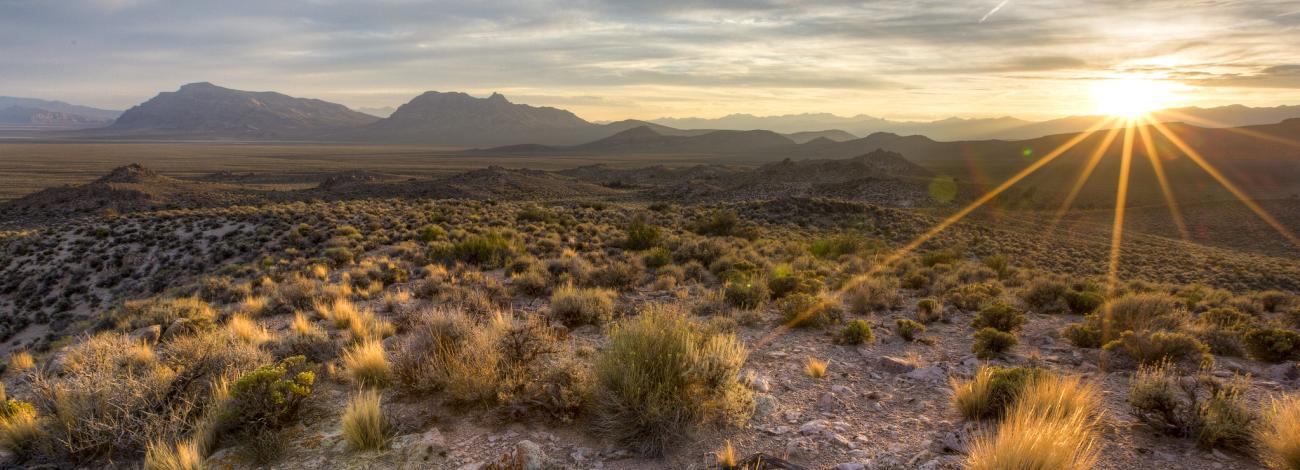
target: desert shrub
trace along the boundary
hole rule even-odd
[[[1279,397],[1272,397],[1264,409],[1261,426],[1257,428],[1255,437],[1261,461],[1270,468],[1276,470],[1300,470],[1300,395],[1293,394]]]
[[[355,260],[355,255],[351,249],[342,246],[328,247],[322,253],[322,255],[325,259],[329,260],[331,265],[336,267],[346,265],[351,263]]]
[[[381,407],[379,391],[371,389],[358,391],[348,402],[341,419],[341,434],[354,450],[376,450],[387,446],[392,434],[391,427]]]
[[[981,309],[987,304],[997,299],[1002,293],[1002,285],[992,281],[973,284],[965,284],[949,290],[945,293],[946,300],[957,308],[966,311],[973,311]]]
[[[949,379],[954,392],[951,398],[952,405],[963,418],[970,420],[1000,419],[1013,402],[1032,379],[1043,373],[1038,369],[1019,367],[1007,368],[983,365],[979,368],[972,379],[968,381]]]
[[[284,357],[298,355],[302,355],[315,362],[323,362],[333,358],[337,353],[337,347],[335,342],[331,341],[326,331],[301,312],[296,312],[290,323],[290,332],[283,337],[279,343],[280,356]]]
[[[35,452],[38,446],[44,445],[46,432],[34,406],[29,403],[0,396],[0,448],[11,452],[20,459],[25,459]],[[0,395],[3,395],[2,385],[0,387]]]
[[[1043,314],[1055,314],[1064,313],[1071,310],[1065,296],[1070,289],[1064,283],[1049,279],[1036,279],[1031,281],[1021,294],[1021,298],[1032,311]]]
[[[916,316],[917,320],[924,324],[932,323],[936,321],[949,322],[949,317],[941,302],[936,299],[930,298],[918,300],[916,307]]]
[[[201,470],[205,468],[204,459],[200,452],[197,444],[191,440],[185,440],[172,444],[156,440],[150,442],[147,447],[143,464],[144,470]]]
[[[959,254],[955,251],[950,249],[944,249],[923,253],[921,256],[921,264],[927,267],[932,267],[938,264],[951,264],[959,258]]]
[[[170,386],[173,394],[195,400],[213,395],[216,384],[233,380],[260,365],[271,361],[271,356],[256,345],[244,340],[227,330],[211,330],[191,335],[179,336],[162,345],[158,357],[162,363],[173,370],[177,371]]]
[[[1141,293],[1127,295],[1111,301],[1101,306],[1101,313],[1107,317],[1105,342],[1116,338],[1124,331],[1159,330],[1176,330],[1186,323],[1188,316],[1176,298],[1165,294],[1149,293]]]
[[[417,231],[417,237],[419,240],[427,243],[439,240],[443,240],[447,238],[448,234],[446,230],[440,226],[431,224],[420,227]]]
[[[847,232],[830,236],[813,241],[809,246],[809,252],[820,258],[829,259],[837,259],[842,256],[861,253],[872,250],[877,250],[881,247],[881,243],[856,233]]]
[[[1251,326],[1255,323],[1255,317],[1234,308],[1221,307],[1217,308],[1212,308],[1199,314],[1196,318],[1196,322],[1202,324],[1232,330],[1244,330]]]
[[[1284,292],[1275,290],[1270,290],[1257,293],[1253,296],[1263,310],[1267,312],[1278,312],[1285,308],[1294,305],[1296,301],[1295,295]]]
[[[1018,331],[1027,321],[1024,312],[1014,306],[1004,303],[995,303],[980,310],[972,322],[972,327],[977,329],[990,328],[1009,333]]]
[[[649,223],[641,218],[636,218],[628,227],[626,231],[626,239],[623,244],[624,248],[631,250],[647,250],[658,245],[660,237],[660,228]]]
[[[345,372],[352,382],[363,387],[384,387],[390,382],[391,368],[384,351],[382,343],[378,341],[363,341],[345,352],[342,358],[342,364]]]
[[[741,226],[740,220],[736,213],[728,210],[716,210],[706,215],[699,218],[692,224],[691,230],[696,233],[708,236],[740,236]]]
[[[1071,290],[1066,292],[1064,297],[1067,305],[1071,313],[1082,315],[1093,313],[1104,304],[1105,298],[1099,293],[1088,291]]]
[[[472,236],[455,243],[452,248],[455,258],[463,262],[490,268],[502,267],[518,250],[516,244],[504,234],[497,232],[489,232],[482,235]]]
[[[805,374],[811,378],[818,379],[825,378],[829,363],[827,361],[821,360],[814,357],[808,357],[805,363]]]
[[[1152,364],[1167,361],[1192,367],[1205,363],[1212,363],[1213,358],[1209,353],[1209,348],[1192,336],[1182,332],[1150,331],[1126,331],[1117,339],[1103,346],[1104,350],[1110,353],[1121,354],[1140,365]]]
[[[550,310],[553,318],[570,327],[588,324],[600,325],[609,320],[613,315],[615,294],[611,291],[603,289],[583,288],[579,289],[569,285],[565,285],[556,289],[550,298]]]
[[[744,309],[753,309],[757,308],[767,301],[771,294],[766,283],[761,279],[753,279],[747,276],[741,276],[737,279],[729,280],[725,285],[723,291],[725,300],[734,307]]]
[[[881,310],[890,310],[898,308],[901,303],[901,298],[898,292],[899,287],[896,280],[887,278],[862,278],[850,282],[843,290],[848,302],[850,310],[855,313],[865,314]]]
[[[516,221],[521,222],[551,222],[558,219],[556,215],[552,212],[543,207],[536,205],[528,205],[516,212],[515,217]]]
[[[311,309],[314,304],[323,301],[318,282],[299,276],[293,276],[288,280],[279,284],[276,289],[273,303],[277,311],[284,313],[295,311],[303,311]]]
[[[1101,341],[1102,338],[1100,328],[1084,323],[1074,323],[1068,325],[1062,329],[1061,334],[1076,347],[1087,348],[1098,348],[1102,346]]]
[[[216,316],[214,310],[204,301],[196,297],[186,297],[182,298],[156,298],[140,301],[127,301],[119,308],[108,313],[107,321],[112,327],[121,331],[129,331],[152,325],[161,325],[166,328],[178,319],[197,321],[212,322]]]
[[[594,286],[623,290],[631,290],[640,285],[645,275],[645,269],[634,261],[614,260],[597,269],[591,271],[587,279],[587,283]]]
[[[831,298],[800,293],[786,297],[776,302],[776,307],[782,318],[783,324],[789,327],[817,327],[824,326],[840,319],[842,315],[836,304]]]
[[[672,254],[667,248],[661,247],[655,247],[647,250],[641,258],[644,265],[649,268],[654,269],[660,268],[669,265],[673,259]]]
[[[907,341],[914,341],[918,335],[922,334],[926,331],[926,327],[922,324],[912,320],[900,318],[896,320],[896,326],[895,330],[900,337]]]
[[[1208,347],[1210,352],[1214,355],[1219,356],[1240,357],[1245,355],[1245,348],[1241,339],[1242,333],[1233,329],[1198,322],[1185,328],[1185,332],[1192,335]]]
[[[296,418],[301,405],[312,393],[316,377],[303,356],[292,356],[272,365],[264,365],[238,378],[230,387],[230,403],[221,419],[221,433],[247,437],[245,441],[257,441],[293,422]]]
[[[874,340],[874,333],[870,325],[867,321],[860,319],[855,319],[844,326],[840,333],[840,339],[843,343],[854,345],[869,343]]]
[[[979,359],[989,359],[999,357],[1003,355],[1019,342],[1015,334],[1001,331],[991,327],[984,327],[975,332],[972,347],[972,351]]]
[[[532,268],[523,272],[512,274],[510,278],[512,287],[518,292],[524,295],[532,297],[539,297],[544,296],[550,293],[550,282],[551,280],[549,272],[541,268]]]
[[[733,335],[702,335],[679,309],[664,305],[651,305],[639,316],[625,319],[611,330],[607,345],[595,361],[595,428],[614,441],[634,448],[645,454],[658,454],[696,427],[708,424],[741,425],[753,412],[752,392],[739,382],[738,373],[748,352]]]
[[[1300,357],[1300,333],[1282,328],[1270,327],[1261,327],[1249,331],[1244,334],[1242,339],[1251,356],[1262,361],[1273,362],[1279,362],[1294,358]]]
[[[795,293],[814,294],[821,292],[824,286],[820,281],[808,273],[796,272],[791,272],[787,269],[775,269],[767,278],[767,286],[772,299],[779,299]]]
[[[996,254],[982,257],[981,261],[984,265],[995,273],[999,279],[1004,279],[1008,277],[1010,273],[1010,269],[1008,260],[1006,256],[1002,254]]]
[[[1175,366],[1166,361],[1141,366],[1131,379],[1128,403],[1133,407],[1134,415],[1154,428],[1175,436],[1195,437],[1202,447],[1244,448],[1249,445],[1250,431],[1254,426],[1255,416],[1248,408],[1242,393],[1248,384],[1240,376],[1226,382],[1204,374],[1193,377],[1180,377]]]

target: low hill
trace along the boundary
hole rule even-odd
[[[554,153],[573,154],[731,154],[770,149],[794,145],[794,141],[775,132],[759,130],[751,131],[709,131],[701,133],[676,132],[672,135],[666,135],[648,126],[637,126],[598,140],[574,146],[516,145],[472,150],[477,153],[502,154],[550,154]]]
[[[838,142],[853,140],[860,137],[842,130],[836,129],[821,131],[811,131],[783,134],[796,143],[800,144],[819,139],[825,139]]]
[[[436,199],[525,200],[579,198],[615,195],[616,190],[545,171],[525,169],[510,169],[494,166],[444,177],[427,180],[406,179],[399,181],[370,179],[364,180],[355,179],[348,181],[325,181],[314,192],[333,198],[383,197],[420,197]]]
[[[71,104],[61,101],[5,96],[0,96],[0,108],[6,108],[15,107],[37,109],[79,116],[92,120],[105,123],[110,122],[121,115],[121,111],[102,109],[86,106]]]
[[[302,138],[338,130],[358,127],[377,121],[376,117],[353,111],[342,105],[315,99],[298,98],[274,92],[254,92],[230,89],[204,82],[184,85],[174,92],[164,92],[149,100],[126,111],[111,126],[96,133],[102,135],[252,138]]]
[[[137,164],[115,168],[108,174],[92,182],[82,185],[48,188],[18,199],[0,204],[0,222],[22,221],[29,224],[40,219],[55,219],[88,215],[101,215],[109,211],[121,213],[158,209],[207,207],[264,202],[266,194],[230,185],[184,180],[164,176]]]
[[[17,106],[11,106],[0,110],[0,126],[11,127],[25,127],[47,129],[71,129],[103,126],[111,122],[82,115],[36,108]]]

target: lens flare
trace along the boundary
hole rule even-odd
[[[1096,105],[1096,111],[1100,114],[1130,118],[1143,115],[1155,110],[1165,107],[1174,101],[1173,86],[1163,82],[1139,78],[1123,78],[1102,81],[1093,86],[1093,98]]]

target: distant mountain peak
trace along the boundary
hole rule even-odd
[[[128,165],[116,168],[96,181],[102,183],[139,183],[160,178],[162,177],[156,172],[137,163],[133,163]]]
[[[310,136],[325,132],[362,126],[378,120],[378,118],[351,110],[344,106],[315,99],[298,98],[275,92],[258,92],[237,90],[221,87],[208,82],[197,82],[183,85],[175,92],[163,92],[147,101],[128,110],[114,122],[110,129],[144,134],[229,136],[234,137],[261,137]]]

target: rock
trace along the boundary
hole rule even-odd
[[[754,418],[759,418],[768,416],[776,412],[779,408],[779,402],[774,396],[764,393],[755,396],[755,407]]]
[[[405,439],[398,438],[399,442],[407,442],[399,449],[404,461],[403,467],[412,469],[436,467],[446,459],[448,451],[445,439],[437,428],[433,428],[417,436],[410,436]]]
[[[762,376],[750,373],[747,377],[747,385],[756,392],[763,393],[769,393],[771,388],[770,382],[768,379]]]
[[[522,440],[517,443],[514,452],[515,461],[521,464],[521,469],[526,470],[540,470],[544,468],[547,460],[547,457],[540,445],[528,440]]]
[[[135,330],[128,334],[128,339],[134,342],[139,342],[150,345],[157,343],[161,336],[162,330],[160,325],[152,325],[140,328]]]
[[[834,385],[831,389],[835,394],[839,395],[843,395],[848,396],[853,394],[852,389],[844,385]]]
[[[917,366],[903,359],[887,356],[880,356],[877,362],[880,369],[893,373],[906,373],[915,370]]]
[[[1292,362],[1288,362],[1271,366],[1264,369],[1262,375],[1272,380],[1283,382],[1294,380],[1300,377],[1300,363]]]
[[[191,327],[191,320],[188,318],[178,318],[171,323],[163,332],[161,336],[162,339],[168,339],[180,336],[190,331]]]
[[[866,470],[866,468],[863,464],[859,463],[842,463],[835,466],[832,470]]]
[[[577,462],[582,462],[590,458],[593,453],[592,449],[584,447],[577,447],[570,453],[570,457]]]
[[[820,397],[817,403],[818,410],[825,412],[834,412],[840,410],[843,406],[837,396],[833,393],[827,392]]]
[[[829,424],[827,420],[821,419],[816,419],[803,424],[799,430],[801,434],[821,434],[825,432],[829,429]]]
[[[855,447],[852,441],[842,435],[838,433],[832,432],[827,433],[827,439],[832,443],[838,446],[846,449]]]
[[[62,348],[50,355],[43,368],[43,372],[57,376],[61,374],[67,365],[68,348]]]
[[[904,374],[905,377],[924,382],[935,383],[941,383],[947,380],[947,374],[940,366],[930,366],[928,367],[920,368]]]

